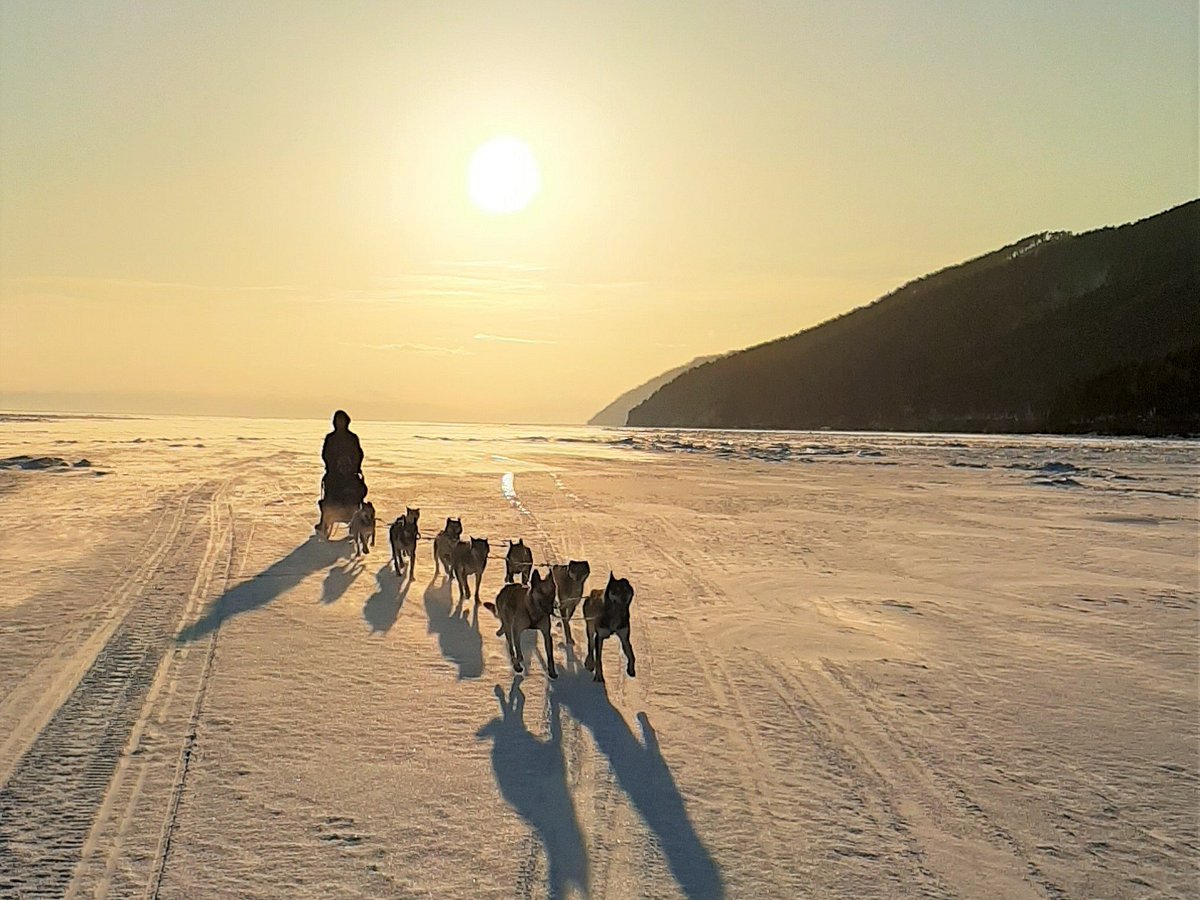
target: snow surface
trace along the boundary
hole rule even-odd
[[[353,561],[348,541],[312,538],[323,422],[49,417],[0,416],[0,510],[0,896],[323,897],[1195,897],[1200,871],[1200,639],[1197,626],[1198,450],[1194,443],[1051,438],[645,431],[355,423],[367,455],[365,472],[381,523],[375,552]],[[628,679],[616,640],[606,644],[607,690],[592,681],[555,626],[559,680],[547,679],[540,643],[525,635],[529,672],[514,678],[492,616],[435,579],[429,540],[420,543],[415,580],[401,581],[387,569],[386,523],[416,505],[426,539],[452,514],[493,546],[482,593],[490,600],[502,584],[504,540],[524,537],[539,564],[588,558],[596,588],[611,570],[632,580],[637,679]]]

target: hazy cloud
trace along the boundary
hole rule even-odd
[[[432,345],[416,343],[388,343],[386,344],[370,344],[360,345],[368,349],[382,351],[402,351],[440,355],[474,355],[463,347],[443,347]]]
[[[474,340],[480,341],[531,344],[554,345],[558,343],[557,341],[509,336],[494,335],[478,333],[473,336]]]

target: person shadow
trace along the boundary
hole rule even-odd
[[[573,666],[552,685],[553,695],[579,723],[590,731],[600,751],[608,760],[615,778],[661,847],[669,869],[685,896],[691,900],[718,900],[726,895],[719,868],[697,833],[688,815],[684,801],[672,774],[660,751],[657,735],[644,711],[637,714],[641,740],[637,738],[624,717],[611,704],[604,689],[591,681],[591,673]]]
[[[371,634],[383,634],[390,630],[396,621],[411,584],[411,580],[396,576],[389,561],[376,572],[376,591],[366,601],[363,608],[363,616],[371,628]]]
[[[464,608],[464,602],[460,595],[457,605],[453,603],[450,583],[446,580],[439,585],[431,582],[423,594],[429,633],[437,633],[440,649],[444,657],[457,665],[459,680],[479,678],[483,673],[482,638],[479,627],[479,605],[472,603],[470,612]]]
[[[203,615],[195,622],[181,630],[176,636],[176,642],[187,643],[202,639],[233,617],[262,607],[297,585],[305,578],[322,568],[336,564],[346,548],[313,535],[285,556],[261,572],[229,589],[209,604]]]
[[[520,686],[523,676],[518,674],[514,678],[507,699],[500,684],[493,689],[500,705],[500,715],[481,727],[476,734],[478,740],[492,739],[491,760],[496,782],[504,799],[536,832],[545,850],[548,863],[548,897],[564,898],[570,895],[589,896],[589,866],[584,839],[570,792],[563,753],[561,719],[558,705],[551,695],[550,714],[550,737],[546,740],[537,739],[527,728],[524,721],[525,698]]]

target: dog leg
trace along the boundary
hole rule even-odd
[[[519,632],[515,637],[510,630],[506,635],[509,647],[510,657],[515,672],[520,673],[524,672],[523,659],[520,647]]]
[[[570,627],[570,619],[574,611],[574,607],[568,607],[562,610],[561,618],[563,625],[565,643],[572,645],[574,644],[573,638]]]
[[[604,638],[597,633],[594,638],[594,672],[593,681],[601,683],[605,681],[603,673],[602,656],[602,651]]]
[[[627,628],[617,632],[617,635],[620,640],[627,662],[627,673],[629,677],[636,677],[635,666],[635,655],[631,643],[629,635],[629,631]]]
[[[585,669],[591,672],[594,668],[594,652],[593,654],[595,633],[592,624],[585,618],[585,624],[587,647],[587,653],[584,662]]]
[[[542,631],[545,645],[547,664],[547,669],[549,677],[553,679],[557,678],[557,671],[554,658],[551,631],[551,619],[547,617]]]
[[[477,604],[479,601],[481,580],[482,576],[482,572],[477,572],[475,578],[475,600]]]

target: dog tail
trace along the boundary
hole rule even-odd
[[[486,608],[491,612],[498,618],[498,612],[495,604],[491,602],[484,602],[483,605]]]

